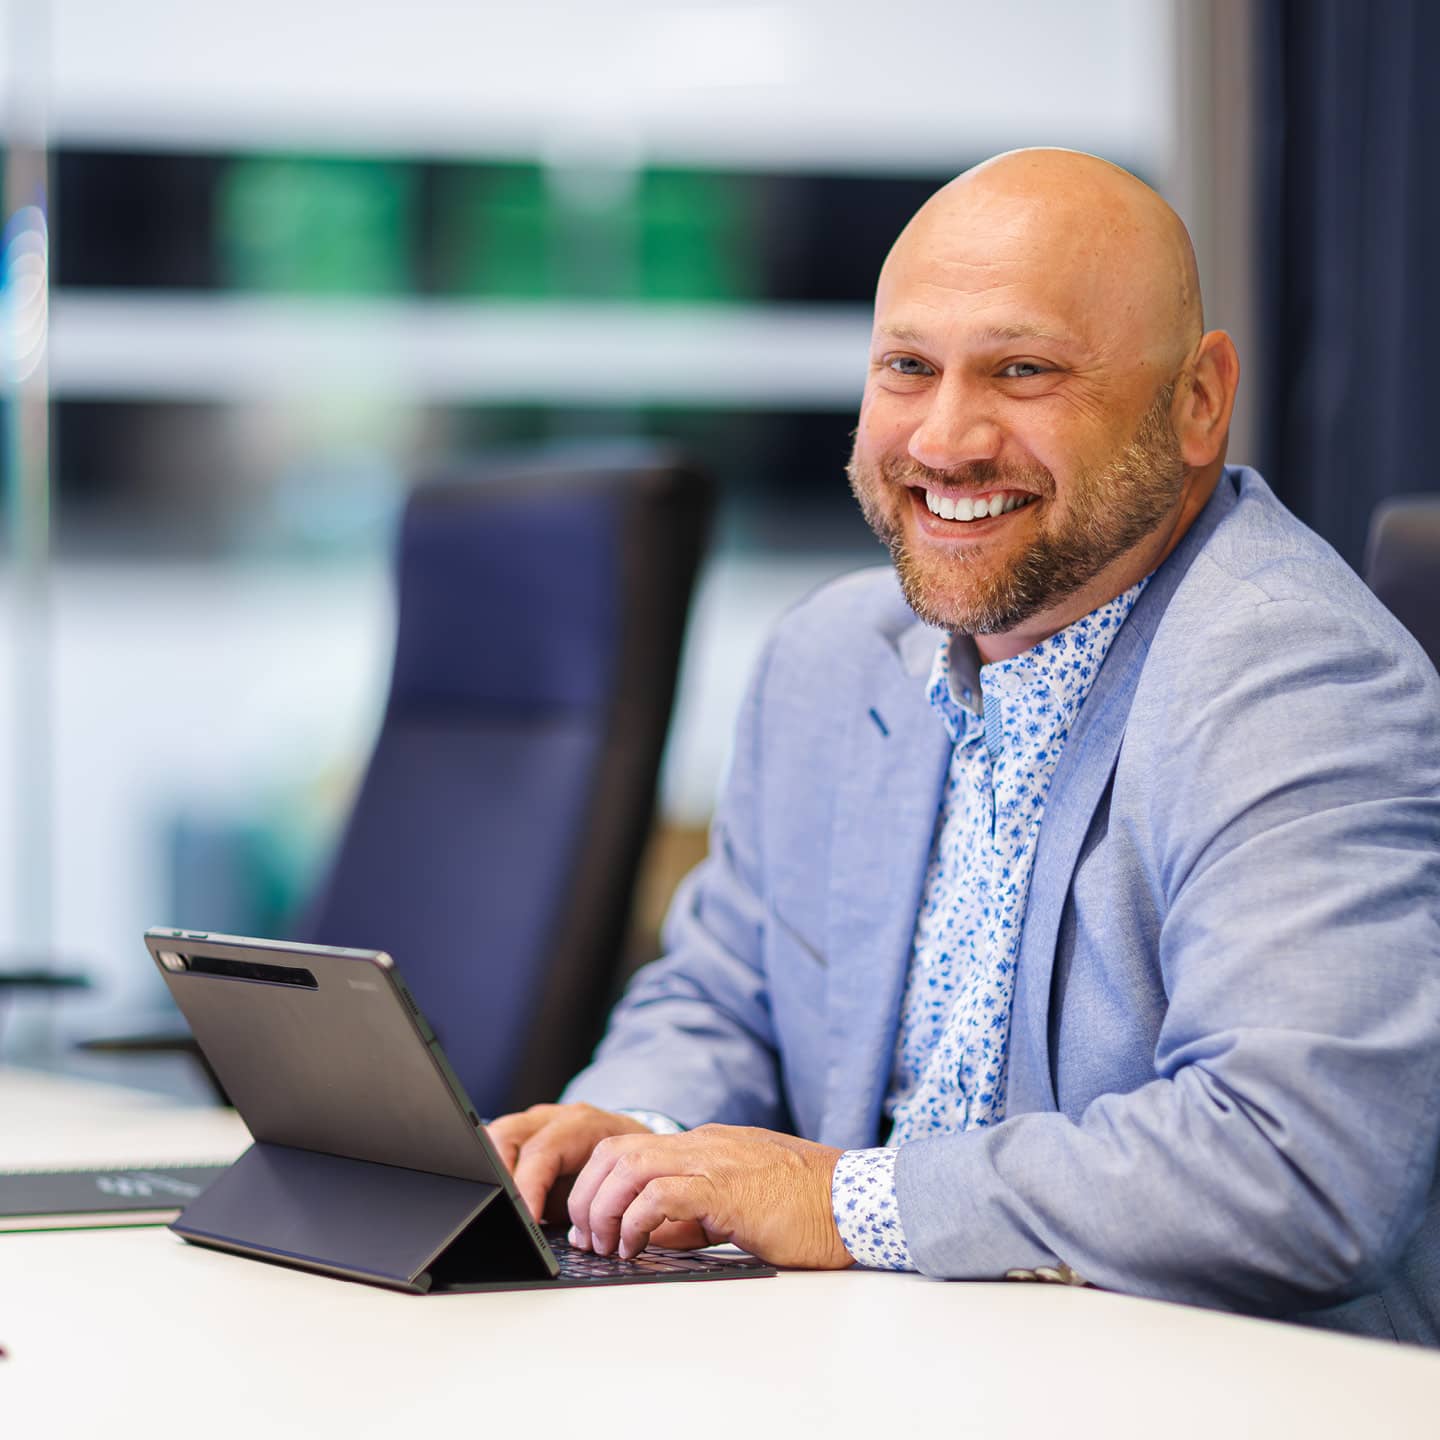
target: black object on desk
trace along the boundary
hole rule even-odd
[[[161,1166],[0,1172],[0,1232],[152,1225],[168,1224],[228,1168],[223,1165]]]

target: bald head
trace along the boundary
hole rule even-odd
[[[898,239],[881,275],[881,293],[898,272],[926,264],[941,283],[973,294],[988,284],[1012,292],[1022,286],[1091,338],[1097,350],[1115,363],[1135,362],[1176,372],[1203,332],[1202,306],[1193,248],[1183,222],[1156,192],[1122,168],[1090,155],[1058,149],[1028,149],[1001,155],[969,170],[942,188],[922,207]]]

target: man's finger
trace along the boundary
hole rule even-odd
[[[712,1243],[701,1226],[693,1222],[666,1222],[650,1233],[649,1247],[680,1250],[690,1250],[703,1247]]]
[[[654,1146],[660,1141],[679,1137],[657,1137],[648,1133],[609,1136],[597,1143],[577,1178],[568,1200],[568,1211],[574,1227],[572,1242],[581,1248],[594,1248],[591,1233],[591,1213],[595,1196],[623,1157],[641,1147]]]
[[[542,1223],[547,1196],[559,1176],[567,1167],[563,1138],[555,1133],[559,1126],[547,1126],[520,1147],[517,1160],[512,1169],[516,1186],[534,1218]]]
[[[620,1227],[618,1249],[622,1258],[630,1259],[641,1252],[664,1226],[684,1224],[687,1231],[693,1227],[699,1230],[703,1243],[714,1243],[704,1220],[713,1213],[715,1195],[713,1182],[705,1175],[668,1175],[651,1181],[642,1188],[625,1210]]]
[[[520,1147],[534,1133],[547,1122],[544,1118],[526,1112],[505,1115],[489,1122],[486,1127],[487,1136],[507,1170],[513,1174]]]
[[[622,1219],[641,1191],[652,1182],[662,1178],[692,1174],[697,1163],[696,1147],[681,1137],[653,1137],[637,1146],[629,1147],[620,1154],[596,1190],[590,1202],[588,1227],[591,1247],[597,1254],[612,1254],[618,1249]]]

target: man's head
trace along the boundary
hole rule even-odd
[[[1221,469],[1238,368],[1233,345],[1222,332],[1204,333],[1194,254],[1182,223],[1159,196],[1125,171],[1093,157],[1057,149],[1005,154],[963,174],[931,198],[900,235],[880,274],[868,378],[850,468],[851,484],[873,529],[891,546],[910,604],[929,622],[976,635],[987,660],[1019,652],[1129,587],[1167,555],[1207,499]]]

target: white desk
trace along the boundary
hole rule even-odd
[[[162,1228],[0,1236],[0,1435],[30,1440],[165,1434],[213,1437],[547,1437],[551,1436],[752,1440],[768,1436],[1081,1437],[1224,1440],[1440,1436],[1440,1354],[1105,1294],[1032,1284],[947,1284],[877,1273],[787,1274],[771,1280],[414,1298],[186,1246]],[[243,1127],[228,1113],[173,1108],[153,1097],[0,1071],[0,1165],[200,1159],[234,1154],[245,1142]]]

